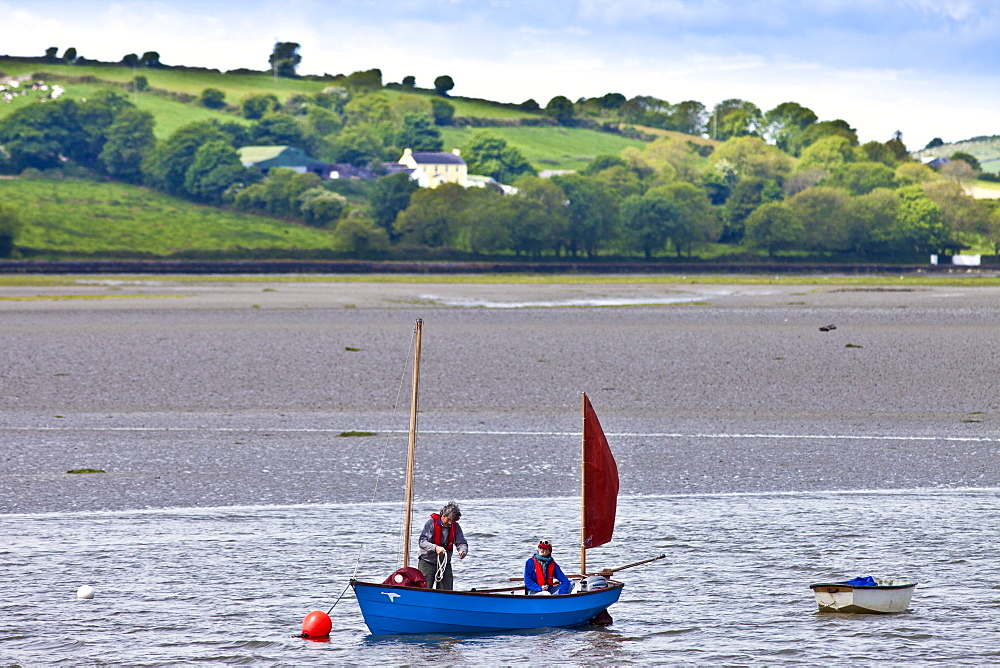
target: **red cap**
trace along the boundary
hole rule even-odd
[[[540,550],[545,549],[550,551],[550,553],[552,549],[552,545],[547,541],[541,541],[538,545],[537,549]]]

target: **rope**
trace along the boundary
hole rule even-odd
[[[441,554],[440,552],[437,556],[437,566],[435,574],[433,589],[437,589],[439,583],[443,580],[448,563],[448,558],[447,553]]]

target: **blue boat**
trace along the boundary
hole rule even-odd
[[[581,576],[572,593],[564,595],[528,595],[524,587],[479,588],[468,591],[451,591],[415,586],[401,579],[387,579],[391,584],[350,580],[366,624],[373,635],[485,633],[553,627],[571,627],[592,623],[606,625],[612,621],[606,610],[618,601],[625,584],[608,579],[615,571],[662,558],[663,555],[615,569],[602,569],[598,574],[587,576],[586,551],[611,541],[614,526],[619,484],[616,464],[599,421],[587,396],[583,394],[580,570]],[[421,331],[422,321],[416,320],[414,349],[402,568],[397,573],[409,571],[409,551]]]
[[[619,600],[624,584],[609,580],[607,588],[560,596],[525,596],[522,588],[517,591],[504,590],[452,591],[376,584],[353,581],[352,585],[367,626],[373,635],[485,633],[553,627],[570,627],[586,624]]]

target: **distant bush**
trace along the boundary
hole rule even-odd
[[[219,109],[225,107],[225,93],[219,89],[213,88],[207,88],[202,91],[200,98],[200,102],[204,106],[211,109]]]

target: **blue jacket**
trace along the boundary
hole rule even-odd
[[[526,560],[524,575],[524,583],[527,590],[532,593],[541,591],[541,586],[538,582],[536,573],[535,560],[534,556]],[[572,583],[569,578],[565,575],[556,562],[554,570],[553,578],[559,582],[559,587],[558,591],[552,593],[561,595],[570,593],[572,589]]]

